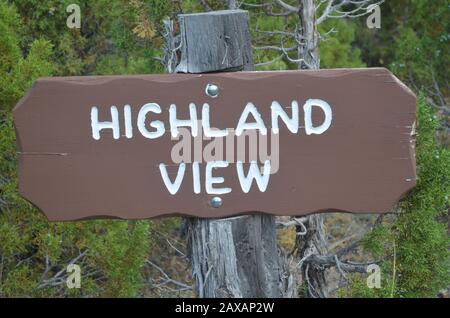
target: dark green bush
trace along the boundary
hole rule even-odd
[[[136,296],[140,291],[142,280],[142,268],[148,255],[150,222],[145,221],[133,222],[108,220],[59,223],[49,223],[43,215],[17,194],[17,169],[15,136],[11,112],[12,107],[31,85],[37,77],[51,75],[56,68],[52,59],[54,55],[51,42],[43,39],[36,39],[32,41],[25,57],[21,48],[21,31],[24,26],[15,8],[4,1],[0,1],[0,197],[0,297],[26,296]],[[81,268],[81,289],[69,289],[66,285],[67,272],[65,267],[74,260]]]
[[[381,260],[382,276],[382,289],[368,289],[365,276],[355,278],[351,287],[344,292],[347,296],[358,297],[436,297],[439,291],[450,284],[450,272],[449,241],[447,222],[442,222],[442,218],[447,218],[447,209],[449,204],[450,184],[450,150],[438,144],[435,135],[439,122],[432,109],[427,103],[424,96],[419,96],[418,101],[418,121],[416,145],[417,167],[417,185],[399,205],[399,213],[393,222],[384,222],[372,230],[366,237],[364,243],[365,250],[372,254],[374,259]]]

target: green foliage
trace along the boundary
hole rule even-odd
[[[30,44],[28,56],[25,59],[22,55],[20,45],[20,38],[17,32],[22,29],[22,23],[20,17],[12,6],[7,5],[6,3],[0,2],[0,99],[0,110],[7,110],[22,96],[23,92],[31,86],[33,80],[38,76],[48,76],[52,71],[52,66],[49,60],[52,53],[52,49],[51,45],[48,41],[39,39]]]
[[[91,266],[97,269],[100,267],[104,273],[106,280],[103,287],[105,290],[103,296],[114,297],[124,297],[136,296],[142,286],[142,269],[148,254],[148,244],[149,226],[148,222],[130,222],[116,221],[114,225],[115,231],[109,231],[99,237],[97,234],[93,237],[92,250],[93,257]],[[124,233],[129,234],[124,237]]]
[[[54,48],[54,54],[53,58],[55,69],[53,74],[62,75],[71,75],[79,73],[83,67],[83,59],[80,55],[82,48],[87,44],[80,31],[69,29],[66,25],[66,21],[68,14],[65,9],[72,2],[67,0],[63,1],[41,0],[15,0],[14,4],[20,16],[24,17],[23,32],[21,35],[21,46],[26,49],[31,43],[37,39],[44,39],[50,42]],[[80,4],[81,8],[84,5]]]
[[[128,74],[135,72],[136,68],[133,62],[146,59],[150,61],[141,65],[138,69],[140,73],[149,73],[162,72],[161,68],[154,59],[158,52],[156,51],[162,44],[159,26],[163,17],[170,14],[174,6],[172,2],[161,0],[134,0],[130,1],[118,0],[99,0],[95,1],[83,0],[76,2],[80,6],[81,20],[81,29],[69,29],[65,23],[69,14],[65,8],[74,1],[68,0],[59,1],[49,0],[15,0],[14,4],[20,16],[25,17],[23,25],[24,30],[21,37],[22,47],[26,47],[36,39],[41,38],[50,41],[54,48],[55,75],[69,75],[114,74],[118,72],[112,63],[117,62],[121,65],[119,69]],[[101,68],[97,69],[100,60]],[[130,59],[132,66],[128,66]],[[110,62],[104,62],[105,58]],[[33,8],[32,13],[29,8]]]
[[[282,36],[276,35],[269,35],[263,32],[266,31],[270,31],[283,30],[287,27],[282,19],[275,17],[267,17],[264,13],[256,12],[250,15],[251,28],[253,31],[252,36],[252,40],[256,47],[272,46],[278,46],[278,48],[283,40],[283,46],[290,47],[292,44],[289,40]],[[273,50],[269,50],[255,49],[253,52],[254,56],[253,57],[255,63],[263,63],[274,62],[266,65],[257,66],[257,70],[265,71],[266,70],[282,70],[289,69],[289,67],[293,67],[296,65],[289,65],[289,63],[281,54],[281,52]]]
[[[382,225],[380,225],[373,228],[365,237],[363,241],[363,248],[371,253],[375,259],[381,259],[384,255],[394,239],[391,234],[388,228]]]
[[[20,19],[17,13],[14,9],[14,7],[11,7],[0,1],[0,40],[2,44],[0,47],[0,71],[3,73],[1,74],[9,72],[11,67],[16,64],[21,57],[20,48],[18,47],[19,39],[17,35],[10,30],[15,30],[19,31],[21,27]]]
[[[449,203],[450,183],[450,150],[437,144],[435,134],[439,122],[422,94],[418,101],[418,125],[416,150],[417,160],[417,185],[400,204],[399,208],[400,212],[394,222],[385,222],[377,227],[365,238],[364,247],[369,252],[377,259],[383,259],[382,274],[382,289],[370,289],[366,286],[364,277],[355,278],[351,287],[346,292],[346,296],[377,297],[435,297],[441,289],[447,287],[450,283],[450,262],[448,247],[450,242],[447,232],[447,224],[442,222],[440,218],[445,215]]]
[[[49,223],[46,218],[29,203],[19,196],[17,180],[16,139],[10,110],[29,88],[37,77],[51,75],[54,70],[71,69],[68,73],[80,71],[79,67],[69,65],[68,61],[56,58],[52,46],[60,49],[65,42],[72,43],[66,33],[61,36],[54,34],[61,41],[30,36],[22,36],[21,30],[31,28],[38,34],[46,29],[46,16],[42,13],[45,3],[34,11],[34,16],[26,20],[28,26],[24,24],[15,7],[4,1],[0,1],[0,103],[2,112],[0,112],[0,287],[0,297],[24,296],[135,296],[139,294],[143,283],[142,268],[148,253],[150,223],[146,221],[92,221],[57,223]],[[67,289],[65,280],[67,277],[66,266],[74,260],[81,268],[81,289]],[[17,1],[17,5],[34,4],[33,1]],[[26,58],[21,53],[26,51]]]
[[[443,103],[436,97],[436,82],[444,94],[448,94],[448,88],[450,61],[449,57],[450,25],[450,13],[448,0],[437,0],[433,1],[423,0],[397,0],[395,1],[386,1],[381,5],[382,25],[381,30],[370,30],[362,24],[357,30],[357,43],[361,47],[363,59],[368,65],[388,67],[401,79],[417,90],[422,91],[432,98],[438,104]]]
[[[34,80],[39,76],[49,76],[52,72],[53,67],[50,61],[50,58],[52,54],[52,46],[47,40],[39,39],[33,42],[30,47],[29,53],[26,59],[21,58],[18,62],[12,69],[7,80],[5,77],[6,84],[1,90],[5,89],[5,99],[4,101],[6,105],[11,105],[11,103],[21,97],[24,91],[26,91],[32,84]]]
[[[164,67],[160,62],[153,58],[157,52],[156,50],[149,50],[149,52],[145,53],[141,56],[129,56],[125,62],[122,56],[118,55],[112,55],[112,54],[99,58],[97,65],[94,74],[110,75],[143,74],[148,73],[148,70],[153,70],[152,73],[164,73]]]
[[[0,296],[101,296],[128,297],[138,295],[142,284],[142,268],[148,253],[149,245],[148,237],[150,224],[148,221],[90,221],[59,223],[61,222],[49,223],[45,217],[27,202],[20,198],[17,192],[17,179],[15,167],[15,136],[10,115],[0,125],[0,136],[5,137],[1,142],[0,173],[1,177],[0,192],[1,211],[0,216],[0,265]],[[67,276],[65,267],[83,251],[87,251],[85,256],[75,263],[81,265],[82,275],[82,288],[74,290],[66,288],[64,279],[59,280],[57,286],[48,286],[44,283],[62,270],[62,279]]]
[[[346,290],[347,296],[390,297],[435,297],[440,289],[447,287],[450,282],[450,274],[448,248],[449,244],[446,215],[449,203],[450,183],[450,152],[447,147],[439,145],[436,139],[436,130],[440,129],[439,121],[443,119],[445,125],[445,100],[448,96],[448,86],[450,14],[447,0],[428,1],[424,0],[405,1],[405,0],[385,2],[382,6],[382,30],[369,30],[362,26],[357,29],[357,43],[362,49],[362,59],[372,66],[386,66],[411,87],[422,92],[418,102],[417,171],[418,177],[416,186],[399,205],[400,213],[394,222],[384,222],[367,235],[364,241],[364,247],[377,259],[385,259],[382,266],[383,288],[379,290],[366,288],[365,277],[355,277],[350,289]],[[429,104],[442,105],[440,117],[435,115]]]
[[[321,68],[336,68],[359,67],[365,67],[366,65],[361,60],[361,51],[357,48],[353,47],[353,43],[355,42],[356,29],[356,25],[345,20],[329,20],[319,26],[319,32],[325,34],[329,30],[334,30],[335,32],[327,36],[320,44],[320,50]]]

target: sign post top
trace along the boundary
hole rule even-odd
[[[181,59],[175,71],[183,73],[198,73],[232,71],[249,71],[254,70],[252,54],[252,50],[251,39],[249,29],[249,19],[248,12],[243,10],[225,10],[202,13],[186,14],[179,14],[181,50]],[[206,32],[198,32],[198,30],[209,30]]]

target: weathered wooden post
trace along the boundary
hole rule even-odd
[[[202,219],[194,218],[189,220],[189,238],[193,273],[199,297],[293,297],[295,288],[282,254],[277,245],[275,223],[275,217],[266,215],[249,215],[223,219]],[[226,10],[192,14],[183,14],[179,16],[181,43],[181,60],[175,71],[186,73],[202,73],[228,71],[254,70],[249,25],[248,12],[241,10]]]

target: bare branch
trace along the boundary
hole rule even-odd
[[[320,17],[317,20],[317,25],[329,18],[335,18],[339,19],[344,18],[355,18],[359,17],[364,16],[370,13],[370,8],[377,5],[381,5],[385,0],[343,0],[339,1],[333,0],[328,0],[328,3]],[[348,11],[342,10],[340,9],[344,7],[350,5],[356,6]]]
[[[347,261],[340,261],[336,255],[329,255],[323,256],[325,255],[312,254],[309,258],[303,261],[308,263],[321,266],[325,268],[333,267],[337,267],[339,262],[339,267],[344,271],[349,272],[353,272],[366,273],[367,266],[372,263],[351,263]]]
[[[301,229],[301,231],[296,232],[296,235],[306,235],[307,231],[306,227],[304,224],[304,223],[306,219],[304,218],[293,218],[289,221],[285,222],[277,220],[275,224],[287,227],[292,226],[300,227]]]
[[[159,287],[166,284],[171,283],[182,288],[181,290],[185,290],[192,289],[194,288],[191,286],[178,281],[171,278],[169,276],[163,269],[155,264],[149,260],[146,260],[146,263],[150,265],[163,275],[163,282],[158,284],[154,284],[153,287]]]
[[[178,253],[183,257],[186,257],[186,255],[177,248],[171,243],[169,239],[166,239],[166,241],[169,245],[171,247]]]
[[[268,2],[259,4],[255,4],[243,2],[241,2],[239,6],[245,6],[251,8],[258,8],[263,9],[265,13],[269,16],[287,16],[297,12],[293,11],[285,10],[281,12],[274,12],[273,9],[273,4],[272,2]]]
[[[241,1],[240,6],[246,6],[252,8],[263,8],[272,6],[272,3],[266,3],[256,4],[250,3],[242,2]]]
[[[321,16],[317,19],[316,24],[318,25],[324,21],[332,11],[333,5],[334,0],[328,0],[327,6],[326,7],[324,11]],[[317,12],[317,7],[316,10]]]
[[[281,35],[284,36],[290,36],[295,37],[295,33],[294,32],[290,32],[277,30],[271,31],[255,29],[254,32],[261,33],[271,36]]]
[[[266,66],[274,63],[281,59],[283,56],[283,54],[281,54],[274,59],[266,62],[256,63],[255,66]]]
[[[289,12],[296,13],[298,12],[300,8],[298,7],[293,6],[288,4],[281,0],[275,0],[276,3],[284,9],[288,11]]]
[[[163,19],[164,28],[164,32],[163,37],[165,41],[163,48],[164,55],[162,59],[161,59],[163,64],[166,68],[169,73],[173,73],[177,64],[178,64],[178,60],[177,51],[181,48],[182,44],[182,39],[178,35],[178,37],[174,35],[174,29],[173,22],[170,18]]]
[[[268,50],[283,51],[283,49],[281,47],[273,46],[267,45],[269,46],[252,47],[256,50]],[[297,49],[297,47],[291,47],[289,48],[285,48],[284,50],[287,51],[293,51]]]
[[[42,289],[47,287],[58,286],[64,284],[66,280],[65,281],[65,277],[67,274],[65,266],[52,277],[48,279],[45,279],[45,277],[50,271],[52,267],[50,263],[49,258],[47,255],[45,259],[46,265],[46,267],[40,279],[36,288],[38,289]],[[68,265],[74,264],[84,257],[87,254],[88,250],[87,248],[85,251],[81,253],[76,257],[69,262]],[[97,273],[98,272],[93,272],[92,275]],[[84,275],[85,277],[89,275]]]

